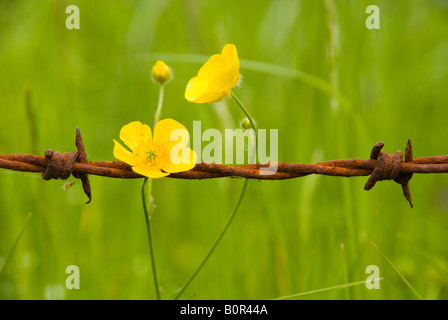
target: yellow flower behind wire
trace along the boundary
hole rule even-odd
[[[166,176],[172,173],[191,170],[195,166],[197,157],[196,153],[187,147],[189,136],[188,132],[185,127],[178,122],[172,119],[164,119],[157,122],[155,126],[153,136],[150,127],[138,121],[131,122],[123,127],[120,132],[120,138],[127,146],[131,151],[128,150],[115,140],[113,140],[115,144],[113,153],[116,158],[130,165],[135,172],[144,176],[151,178],[158,178]],[[171,141],[172,134],[177,140]]]
[[[222,50],[221,54],[216,54],[210,57],[210,58],[200,69],[197,76],[193,78],[188,82],[185,93],[185,97],[189,102],[202,103],[216,102],[230,95],[230,89],[237,85],[240,78],[239,68],[240,64],[237,53],[236,47],[232,44],[226,44]]]

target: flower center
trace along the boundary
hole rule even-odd
[[[149,162],[153,163],[157,159],[158,155],[156,154],[154,150],[151,149],[145,153],[146,157],[146,161]]]

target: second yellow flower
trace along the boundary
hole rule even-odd
[[[188,101],[196,103],[206,103],[218,101],[230,95],[230,89],[237,85],[240,78],[239,68],[240,64],[236,48],[233,44],[226,44],[222,50],[221,54],[216,54],[210,57],[210,58],[200,69],[197,76],[193,78],[188,82],[185,93],[185,97]]]

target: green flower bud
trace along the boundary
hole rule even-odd
[[[241,126],[245,129],[253,129],[249,119],[247,117],[245,118],[241,121]]]

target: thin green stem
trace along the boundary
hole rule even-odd
[[[232,97],[239,106],[243,112],[249,120],[253,129],[254,129],[255,133],[256,135],[257,133],[257,128],[255,122],[253,118],[241,102],[234,93],[233,91],[230,91]]]
[[[164,97],[164,84],[161,84],[159,90],[159,96],[158,103],[154,119],[154,128],[156,124],[160,119],[162,108]]]
[[[146,202],[146,198],[147,194],[145,191],[145,186],[149,179],[148,189],[149,187],[149,195],[152,187],[152,179],[147,178],[145,177],[142,184],[141,189],[142,201],[143,205],[143,209],[145,217],[146,226],[147,230],[149,247],[150,257],[152,269],[154,284],[156,292],[157,300],[161,300],[160,293],[158,282],[157,271],[155,261],[153,244],[152,239],[151,227],[150,221],[151,223],[151,215],[150,217],[151,208],[149,211]]]
[[[142,184],[141,189],[142,200],[145,218],[148,238],[150,257],[152,269],[154,285],[155,287],[157,299],[160,300],[161,298],[158,282],[157,272],[155,260],[153,244],[152,240],[151,223],[150,224],[152,209],[151,197],[152,189],[152,179],[145,177]],[[153,130],[160,119],[163,104],[164,96],[164,86],[162,83],[159,88],[159,95],[157,107],[154,118],[154,123]],[[146,202],[147,195],[150,200],[150,206],[149,211]],[[145,191],[145,185],[148,184],[148,192]]]
[[[256,142],[255,131],[253,132],[251,132],[249,136],[248,147],[248,162],[252,164],[256,163]]]
[[[212,254],[230,226],[239,208],[246,191],[249,181],[247,178],[244,183],[243,188],[240,195],[237,203],[233,211],[224,227],[219,235],[209,250],[207,254],[201,263],[196,270],[177,294],[174,298],[176,301],[184,292],[206,263]]]

